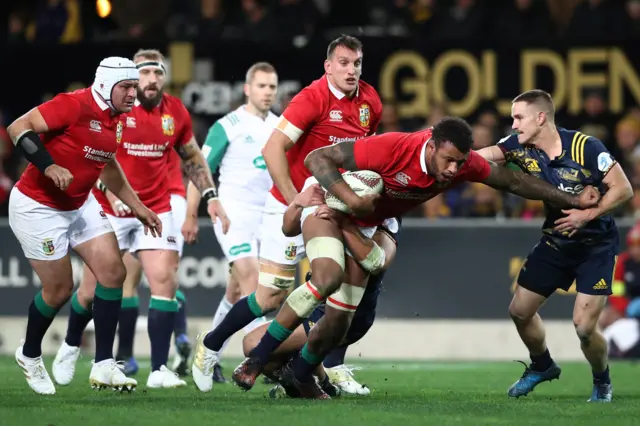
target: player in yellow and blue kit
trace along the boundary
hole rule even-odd
[[[567,192],[579,193],[588,185],[596,186],[603,195],[597,207],[585,210],[562,210],[545,203],[546,216],[541,240],[530,252],[519,274],[517,288],[508,311],[515,324],[521,338],[529,350],[532,363],[525,370],[522,376],[508,391],[509,397],[525,396],[541,383],[559,378],[561,370],[551,357],[545,341],[545,332],[538,310],[548,297],[558,289],[568,290],[575,280],[577,293],[573,315],[573,320],[583,353],[591,366],[593,374],[593,390],[589,401],[610,402],[612,398],[612,389],[609,371],[606,340],[595,327],[611,289],[614,266],[619,247],[618,231],[610,213],[633,196],[632,188],[622,169],[599,140],[579,132],[556,127],[554,118],[555,110],[551,96],[542,90],[533,90],[521,94],[512,101],[513,134],[503,139],[495,146],[482,149],[478,152],[488,160],[498,163],[509,162]]]

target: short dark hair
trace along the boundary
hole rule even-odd
[[[540,109],[540,110],[544,111],[552,122],[554,121],[555,113],[555,107],[552,96],[548,92],[538,89],[534,89],[522,93],[512,100],[512,104],[518,102],[524,102],[528,104],[536,104]]]
[[[463,119],[456,117],[444,117],[433,126],[432,135],[435,145],[439,148],[444,142],[449,142],[455,146],[461,153],[465,154],[470,151],[473,143],[472,129],[468,123]]]
[[[330,59],[334,52],[337,47],[341,46],[353,51],[362,51],[363,44],[360,40],[355,37],[344,34],[339,37],[331,42],[327,49],[327,59]]]

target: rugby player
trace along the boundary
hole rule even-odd
[[[470,126],[462,119],[447,117],[431,128],[413,133],[388,133],[318,149],[308,155],[305,164],[320,184],[337,197],[357,216],[356,223],[364,235],[370,236],[384,220],[402,215],[427,200],[449,188],[466,181],[478,182],[528,198],[549,201],[564,207],[591,207],[597,203],[598,192],[592,187],[578,196],[565,192],[537,178],[491,164],[474,152],[470,152],[473,140]],[[351,256],[346,256],[340,225],[315,215],[308,209],[302,216],[302,232],[314,273],[312,279],[292,292],[258,345],[234,372],[234,381],[246,390],[250,389],[268,361],[270,355],[293,330],[321,303],[328,299],[325,314],[310,332],[308,341],[290,366],[284,369],[283,380],[296,388],[305,397],[323,399],[329,398],[313,381],[311,374],[330,350],[340,343],[349,326],[351,314],[356,310],[363,295],[368,273],[379,268],[385,261],[384,250],[374,245],[364,262],[358,262]],[[370,170],[380,174],[384,183],[384,194],[358,196],[342,178],[339,168],[350,170]]]
[[[154,238],[162,236],[162,222],[156,214],[144,206],[128,182],[115,158],[122,139],[125,117],[121,115],[132,110],[140,73],[130,59],[110,56],[100,62],[91,88],[60,94],[17,119],[7,129],[10,136],[30,163],[11,193],[9,205],[9,223],[25,254],[43,285],[30,306],[25,339],[15,353],[15,358],[31,388],[38,394],[55,394],[55,387],[42,360],[41,347],[42,340],[58,311],[71,296],[73,285],[69,246],[79,255],[98,278],[93,305],[95,325],[96,353],[89,380],[94,388],[110,387],[129,390],[137,386],[137,381],[126,377],[116,364],[112,351],[120,309],[125,271],[111,224],[91,193],[91,189],[98,178],[128,206]]]
[[[264,159],[274,183],[265,203],[260,233],[258,286],[256,291],[236,303],[221,323],[213,330],[198,337],[196,344],[192,375],[196,384],[201,391],[209,391],[212,386],[211,372],[218,359],[218,353],[227,339],[251,322],[278,308],[295,282],[296,265],[306,256],[302,236],[286,237],[281,231],[283,215],[288,205],[295,203],[302,206],[310,202],[296,197],[310,175],[303,163],[305,156],[314,149],[332,144],[355,140],[375,133],[380,118],[382,107],[380,99],[374,88],[360,79],[362,68],[362,44],[355,37],[341,36],[329,44],[324,65],[325,75],[312,83],[297,94],[283,113],[276,130],[272,133],[263,150]]]
[[[556,127],[554,103],[550,95],[542,90],[532,90],[519,95],[512,102],[513,134],[501,140],[498,145],[480,150],[480,155],[497,163],[513,162],[525,172],[549,183],[568,193],[580,193],[588,184],[597,187],[604,193],[598,206],[583,210],[563,210],[557,205],[546,205],[546,216],[541,240],[530,252],[519,274],[517,288],[509,308],[509,314],[530,354],[531,362],[520,379],[509,389],[508,396],[515,397],[526,395],[542,382],[559,378],[561,370],[552,358],[545,341],[545,330],[537,310],[558,288],[568,290],[575,279],[577,295],[574,306],[573,320],[582,350],[592,369],[593,389],[589,402],[611,402],[612,390],[608,364],[606,340],[596,326],[607,299],[612,292],[612,277],[619,246],[619,232],[610,213],[633,196],[632,188],[621,167],[598,139],[579,132]]]
[[[209,131],[202,149],[212,172],[220,171],[219,186],[219,197],[232,223],[228,232],[224,233],[219,223],[214,226],[215,235],[231,267],[231,272],[225,295],[220,302],[213,319],[213,330],[217,327],[237,300],[236,294],[247,296],[256,290],[259,270],[258,259],[259,229],[265,202],[273,183],[263,159],[261,151],[278,122],[278,117],[270,111],[277,92],[278,80],[275,68],[270,63],[260,62],[251,66],[246,73],[244,92],[247,99],[246,103],[215,122]],[[201,196],[193,185],[189,185],[187,218],[182,229],[187,244],[194,242],[198,231],[197,211]],[[213,381],[225,383],[219,361],[227,340],[218,351],[218,360],[213,367]],[[247,333],[265,321],[262,316],[245,327]]]
[[[168,158],[170,150],[175,148],[183,159],[186,173],[208,201],[208,211],[213,221],[220,220],[226,232],[228,220],[218,199],[209,169],[192,132],[191,120],[188,112],[180,100],[162,91],[166,74],[162,54],[155,50],[140,50],[134,57],[135,64],[140,73],[137,104],[126,120],[125,140],[117,156],[136,191],[147,206],[158,213],[166,231],[163,239],[152,240],[146,237],[128,215],[118,217],[111,208],[113,200],[109,200],[105,194],[106,188],[99,181],[94,193],[106,212],[115,230],[120,249],[136,255],[149,282],[151,294],[148,316],[148,330],[151,343],[151,372],[147,381],[147,388],[168,388],[185,386],[186,382],[180,379],[166,367],[178,306],[176,298],[177,282],[176,278],[179,259],[178,236],[179,230],[174,227],[168,183]],[[79,289],[71,310],[69,330],[80,336],[86,325],[87,309],[92,297],[91,287]],[[72,378],[80,349],[65,342],[59,350],[56,363],[62,383],[68,383]],[[85,311],[79,312],[78,306]]]

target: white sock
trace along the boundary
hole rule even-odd
[[[223,296],[215,313],[213,319],[213,329],[215,329],[224,319],[233,306],[227,299],[226,296]],[[230,339],[227,339],[223,344],[221,348],[218,352],[219,359],[220,358]]]

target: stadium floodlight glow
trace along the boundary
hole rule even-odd
[[[110,0],[96,0],[96,10],[99,17],[104,18],[108,17],[110,15],[112,10],[112,6]]]

